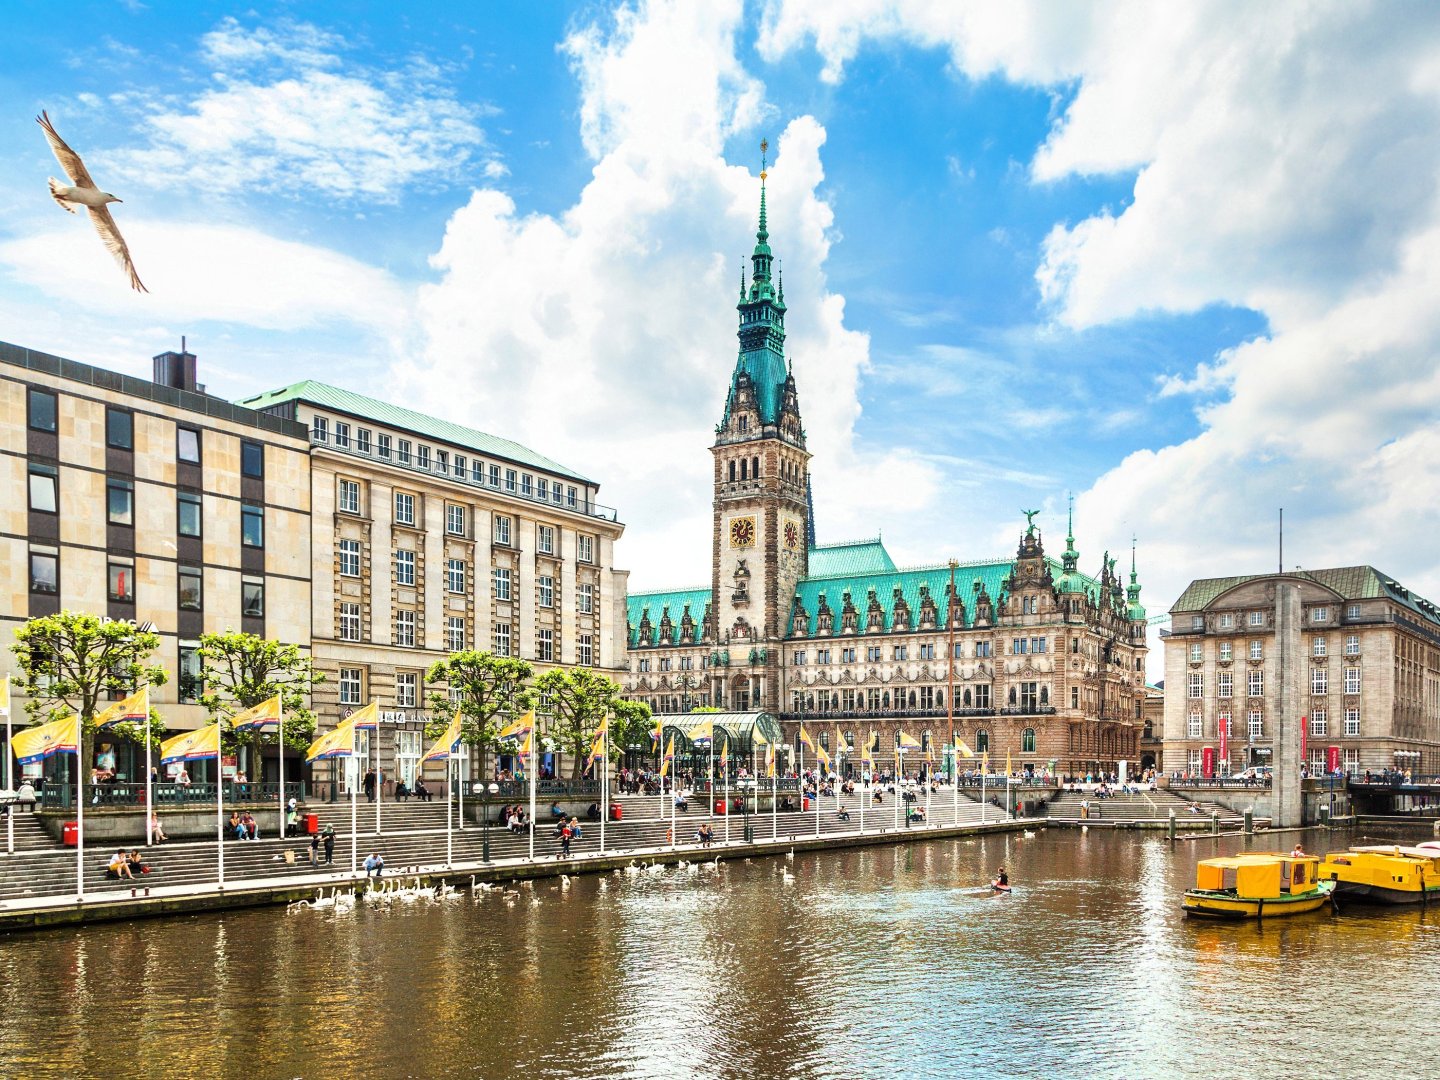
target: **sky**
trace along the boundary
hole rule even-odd
[[[710,563],[710,445],[736,355],[734,298],[754,237],[761,139],[769,139],[769,240],[785,271],[789,341],[809,443],[820,542],[881,535],[902,566],[1009,555],[1032,508],[1053,554],[1062,550],[1070,494],[1083,570],[1135,548],[1144,604],[1162,615],[1192,578],[1274,570],[1278,509],[1285,508],[1285,567],[1372,563],[1420,593],[1440,599],[1440,503],[1432,496],[1440,465],[1440,205],[1440,7],[1400,3],[954,3],[949,0],[424,4],[73,2],[58,20],[50,3],[10,0],[0,51],[0,339],[139,375],[185,334],[210,392],[235,399],[311,376],[516,439],[597,479],[628,529],[615,557],[636,590],[706,582]],[[57,167],[33,118],[42,108],[120,205],[112,209],[150,293],[133,293],[84,220],[61,212],[45,189]]]

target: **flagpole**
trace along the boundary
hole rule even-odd
[[[10,698],[11,685],[9,677],[5,676],[3,689],[5,704],[4,708],[6,729],[5,785],[7,791],[13,792],[16,790],[13,775],[13,765],[14,755],[12,743],[12,728]],[[14,817],[18,804],[11,804],[6,816],[7,824],[7,854],[14,854]]]
[[[280,821],[279,834],[282,840],[287,836],[287,809],[284,784],[284,751],[285,747],[283,729],[284,712],[283,703],[277,689],[278,743],[279,783],[279,797]]]
[[[958,808],[959,764],[958,748],[955,744],[955,738],[952,731],[951,744],[951,755],[952,767],[951,771],[952,787],[952,814],[955,824],[959,825]]]
[[[601,808],[600,835],[600,853],[603,857],[605,850],[605,837],[606,821],[609,815],[609,784],[608,765],[610,744],[609,739],[608,724],[606,724],[603,735],[604,759],[602,767],[601,786],[602,803]]]
[[[216,745],[216,753],[215,758],[217,769],[217,866],[218,888],[223,891],[224,885],[224,846],[225,840],[223,810],[223,766],[222,745],[220,740],[217,720]]]
[[[453,865],[453,836],[452,829],[453,801],[449,797],[448,787],[452,773],[452,766],[456,764],[459,756],[453,751],[457,748],[452,747],[452,751],[447,759],[447,789],[446,806],[447,810],[446,827],[447,852],[446,863],[447,869]],[[453,772],[459,772],[457,767]]]
[[[454,771],[454,787],[459,802],[456,810],[457,826],[460,831],[464,831],[463,816],[463,789],[464,779],[461,774],[461,761],[457,760]],[[464,763],[468,768],[468,745],[464,751]],[[451,791],[447,790],[447,802],[457,801],[450,798]],[[458,742],[454,749],[459,753],[460,749]],[[447,808],[447,820],[450,813]],[[447,771],[447,781],[450,775]],[[484,816],[482,803],[482,818]]]
[[[351,732],[351,748],[348,763],[350,767],[348,777],[351,794],[352,875],[358,872],[358,812],[357,797],[358,763],[356,759],[358,736],[358,727],[352,723]]]
[[[773,741],[769,746],[769,761],[768,770],[771,774],[772,784],[772,841],[778,839],[778,773],[775,760],[778,755]]]
[[[988,769],[988,753],[982,757],[982,773],[981,792],[982,796],[981,805],[982,814],[981,823],[985,825],[986,819],[986,803],[985,792]]]
[[[866,781],[865,770],[866,758],[863,754],[861,758],[860,811],[860,829],[862,836],[865,832],[864,819],[865,807],[868,800],[869,790]],[[867,754],[869,753],[867,744]]]
[[[380,723],[377,710],[371,743],[374,749],[375,792],[376,802],[376,820],[375,831],[378,836],[382,833],[381,822],[381,805],[383,801],[383,790],[382,773],[380,765],[379,742]]]
[[[722,785],[725,810],[724,835],[724,841],[727,846],[730,841],[730,832],[729,825],[731,808],[728,791],[729,735],[727,731],[726,738],[727,744],[725,754],[722,759]]]
[[[75,753],[77,780],[76,788],[77,794],[77,899],[82,903],[84,899],[84,830],[83,737],[83,718],[77,716],[76,725],[76,749]]]
[[[529,789],[530,787],[530,796],[529,858],[532,863],[535,859],[534,844],[536,824],[535,817],[537,805],[538,741],[538,720],[532,713],[531,720],[530,743],[531,741]]]
[[[901,747],[897,744],[895,752],[895,827],[897,831],[900,827],[900,812],[903,801],[903,794],[902,771],[903,761]]]
[[[146,824],[145,828],[146,846],[151,846],[153,842],[155,817],[153,791],[152,738],[148,708],[148,694],[147,696],[147,708],[144,724],[146,756],[145,784],[146,788]]]

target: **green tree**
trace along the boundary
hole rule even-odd
[[[16,689],[27,697],[26,710],[33,720],[44,722],[77,713],[81,719],[81,768],[93,761],[94,715],[109,703],[108,697],[132,693],[142,685],[161,686],[168,680],[165,669],[151,660],[160,643],[159,635],[129,622],[105,620],[88,613],[63,611],[58,614],[31,618],[15,630],[14,652],[21,672]],[[154,740],[165,730],[153,708],[148,723],[127,722],[106,730],[118,736],[142,742],[147,738]]]
[[[317,718],[307,705],[314,686],[325,679],[324,673],[315,671],[310,658],[296,645],[269,640],[244,632],[202,633],[198,653],[201,661],[199,701],[216,723],[280,694],[284,717],[284,735],[286,746],[303,750],[313,741]],[[230,749],[248,740],[254,761],[259,763],[262,744],[276,745],[278,735],[259,731],[243,733],[232,732],[227,722],[222,728],[222,736]]]
[[[654,750],[651,735],[653,724],[653,711],[647,703],[625,699],[619,699],[613,703],[611,715],[611,742],[612,756],[617,758],[630,748],[634,746],[639,754],[647,756],[663,752]]]
[[[480,769],[482,776],[486,774],[486,753],[496,746],[496,736],[504,725],[532,705],[533,697],[530,686],[534,670],[528,662],[513,657],[501,657],[486,651],[467,650],[454,653],[432,665],[426,676],[430,685],[443,684],[447,689],[431,691],[432,719],[426,730],[428,738],[439,738],[458,707],[462,715],[461,741],[481,751]]]
[[[594,733],[602,720],[613,715],[621,693],[620,686],[605,676],[587,668],[565,668],[548,671],[537,680],[536,690],[545,704],[549,721],[547,732],[557,747],[572,756],[572,778],[578,778],[593,741]]]

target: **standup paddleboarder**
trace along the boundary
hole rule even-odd
[[[1010,889],[1006,867],[1002,865],[997,870],[996,877],[992,883],[992,888],[997,891],[1009,891]]]

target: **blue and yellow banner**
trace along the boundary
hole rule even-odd
[[[665,753],[662,759],[660,770],[660,776],[665,777],[668,773],[671,765],[674,759],[674,735],[672,734],[666,748]]]
[[[128,721],[144,721],[148,719],[150,709],[149,702],[148,685],[135,693],[113,703],[97,714],[94,719],[97,729],[103,729],[118,723]]]
[[[954,739],[954,747],[961,757],[969,759],[975,757],[975,753],[957,734]]]
[[[236,731],[254,731],[273,726],[278,727],[282,718],[281,698],[278,694],[233,716],[230,721]]]
[[[79,753],[80,724],[79,716],[72,716],[13,733],[12,745],[18,764],[23,765],[41,761],[57,753]]]
[[[457,709],[449,725],[429,751],[420,758],[420,765],[430,761],[447,761],[456,753],[461,736],[462,718],[461,710]]]
[[[378,730],[378,701],[373,701],[352,713],[343,722],[352,726],[357,730]]]
[[[196,760],[220,756],[219,724],[210,724],[198,730],[182,733],[160,743],[160,761],[162,765],[180,761]]]
[[[919,741],[901,730],[898,737],[897,752],[904,752],[913,749],[918,749],[921,745]]]
[[[355,733],[356,727],[348,718],[334,729],[320,736],[311,743],[306,752],[306,763],[318,760],[352,756],[354,752]]]
[[[534,710],[528,710],[513,722],[502,728],[496,736],[499,741],[512,738],[524,738],[533,730],[535,719]]]

